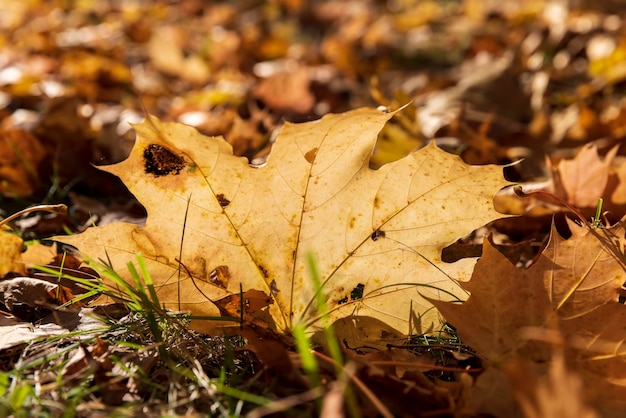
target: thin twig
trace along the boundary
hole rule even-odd
[[[63,214],[67,214],[67,206],[63,204],[57,204],[55,205],[39,205],[27,208],[20,211],[0,221],[0,227],[17,218],[27,213],[38,211],[43,211],[52,213]]]

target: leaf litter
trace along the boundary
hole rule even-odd
[[[622,23],[612,1],[576,7],[544,1],[528,3],[443,2],[357,3],[280,1],[267,5],[202,4],[189,0],[176,5],[99,4],[92,10],[8,1],[1,23],[0,116],[4,152],[0,172],[3,216],[8,216],[31,204],[65,202],[68,214],[34,215],[11,223],[26,238],[38,238],[131,220],[128,231],[150,231],[154,208],[145,213],[120,180],[92,166],[145,158],[136,171],[160,180],[193,176],[195,159],[175,145],[155,141],[151,149],[138,147],[127,122],[138,123],[148,112],[164,122],[184,122],[211,136],[223,136],[235,153],[255,163],[257,176],[268,168],[285,137],[303,127],[295,122],[331,119],[351,109],[383,105],[395,116],[367,134],[372,143],[357,175],[367,177],[366,165],[385,173],[387,163],[422,153],[437,162],[430,140],[471,164],[503,164],[507,179],[521,183],[528,196],[521,198],[509,187],[495,197],[498,212],[522,216],[500,219],[489,202],[489,216],[439,238],[426,234],[430,250],[417,246],[419,239],[375,223],[357,233],[363,245],[350,254],[350,235],[330,227],[305,229],[295,255],[310,241],[324,272],[338,263],[327,256],[336,252],[346,260],[324,286],[347,362],[340,373],[322,345],[315,350],[324,390],[311,389],[288,330],[302,319],[317,327],[311,286],[291,297],[288,275],[276,275],[276,266],[305,276],[296,263],[257,263],[251,272],[233,264],[233,256],[206,262],[212,252],[203,241],[233,236],[187,226],[179,219],[203,192],[179,193],[176,210],[164,203],[158,216],[179,216],[171,248],[200,246],[206,253],[190,257],[172,250],[155,262],[155,241],[137,234],[151,271],[157,264],[196,282],[186,294],[164,291],[160,269],[154,269],[155,288],[174,311],[155,306],[146,281],[145,292],[119,294],[119,286],[106,291],[124,302],[92,308],[63,306],[67,290],[88,304],[93,297],[62,274],[78,275],[91,289],[107,280],[68,257],[59,259],[47,275],[30,269],[31,263],[48,264],[57,248],[23,243],[14,233],[2,235],[4,283],[56,288],[19,309],[3,308],[4,330],[17,339],[2,350],[3,412],[27,399],[22,408],[56,414],[55,404],[79,414],[110,413],[120,401],[154,413],[235,415],[252,410],[253,417],[272,412],[351,414],[350,403],[343,395],[352,391],[363,415],[620,416],[623,396],[621,369],[623,253],[623,119]],[[373,304],[372,276],[431,281],[438,275],[459,280],[453,293],[466,303],[449,305],[435,301],[448,324],[421,300],[424,290],[404,299],[406,288],[381,307]],[[224,327],[230,338],[195,334],[179,311],[189,301],[211,315],[225,314],[233,325]],[[212,214],[240,213],[245,193],[219,190],[210,195]],[[405,271],[392,266],[390,255],[404,245],[416,249],[434,264]],[[360,249],[384,248],[373,269],[357,270]],[[93,330],[102,320],[81,324],[81,315],[93,308],[111,330],[94,339]],[[316,145],[294,153],[313,167],[324,148]],[[413,215],[416,226],[443,211],[430,208]],[[272,220],[291,212],[276,198]],[[114,261],[121,274],[134,253]],[[60,333],[71,335],[32,341],[33,335]],[[593,223],[594,229],[582,228],[568,220],[572,209],[579,224]],[[310,213],[336,220],[338,211]],[[604,198],[604,212],[596,215],[597,198]],[[343,248],[337,251],[335,236],[343,237]],[[272,194],[269,186],[251,196]],[[93,254],[109,263],[107,251]],[[339,206],[357,205],[346,196]],[[265,203],[248,212],[257,217]],[[455,197],[465,186],[445,192]],[[255,282],[244,292],[239,282]],[[465,275],[453,267],[467,264]],[[431,334],[406,336],[421,329]],[[154,307],[141,314],[141,303]],[[175,347],[170,358],[162,348]]]

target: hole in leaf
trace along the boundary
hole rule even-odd
[[[380,230],[377,230],[372,233],[371,238],[373,241],[377,241],[379,238],[383,238],[386,236],[385,232]]]
[[[215,268],[209,275],[209,279],[211,283],[225,289],[228,287],[228,283],[231,276],[227,265],[220,265]]]
[[[350,296],[351,299],[354,300],[362,299],[365,285],[364,285],[360,283],[351,291]]]
[[[177,175],[185,166],[184,159],[161,146],[156,144],[151,144],[146,147],[143,154],[145,162],[145,173],[152,174],[158,177],[173,174]]]
[[[271,294],[275,298],[280,290],[278,288],[275,280],[272,280],[270,284],[270,288]]]

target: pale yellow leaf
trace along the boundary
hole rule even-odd
[[[25,267],[23,263],[21,263],[21,255],[24,245],[22,239],[18,236],[4,229],[0,229],[0,277],[5,276],[8,272],[24,273]]]
[[[96,259],[110,260],[116,270],[125,276],[126,263],[134,260],[138,251],[146,257],[161,298],[171,307],[206,314],[218,314],[216,307],[206,299],[214,300],[244,288],[261,290],[275,299],[269,310],[278,330],[288,330],[299,320],[314,328],[320,323],[314,300],[315,290],[306,262],[308,253],[315,256],[333,320],[352,315],[372,316],[405,333],[439,325],[439,314],[420,294],[439,299],[466,298],[457,281],[468,280],[475,261],[471,259],[448,265],[440,260],[441,248],[499,216],[492,206],[492,196],[505,185],[499,166],[473,167],[431,145],[374,171],[367,167],[378,133],[393,115],[373,109],[361,109],[338,115],[328,115],[318,121],[284,126],[264,167],[252,168],[244,158],[233,157],[231,147],[221,138],[207,138],[189,126],[160,122],[154,118],[136,126],[137,140],[129,159],[103,169],[119,176],[149,212],[145,227],[119,223],[90,229],[77,236],[58,238]]]

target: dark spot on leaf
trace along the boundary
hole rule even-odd
[[[371,238],[373,241],[377,241],[379,238],[383,238],[386,236],[385,232],[380,230],[377,230],[372,233]]]
[[[309,163],[313,163],[314,160],[318,150],[318,148],[314,148],[310,150],[305,154],[305,158]]]
[[[272,280],[270,284],[270,288],[271,294],[275,298],[280,290],[277,287],[276,281],[274,280]]]
[[[226,289],[228,285],[228,282],[231,276],[227,265],[220,265],[213,270],[209,275],[209,279],[211,283],[220,287]]]
[[[226,199],[224,195],[224,194],[219,193],[221,194],[217,194],[216,197],[219,203],[222,208],[225,208],[231,203],[230,200]]]
[[[359,284],[351,291],[350,296],[351,299],[354,300],[362,299],[365,285],[361,284]]]
[[[146,147],[143,154],[145,165],[145,173],[152,174],[157,177],[173,174],[178,175],[185,166],[185,163],[183,158],[173,153],[169,150],[157,144],[151,144]]]
[[[269,276],[267,269],[265,268],[261,265],[258,266],[258,267],[263,276],[263,277],[267,279]]]
[[[347,296],[339,300],[338,301],[337,303],[339,304],[343,304],[348,302],[348,298]]]

